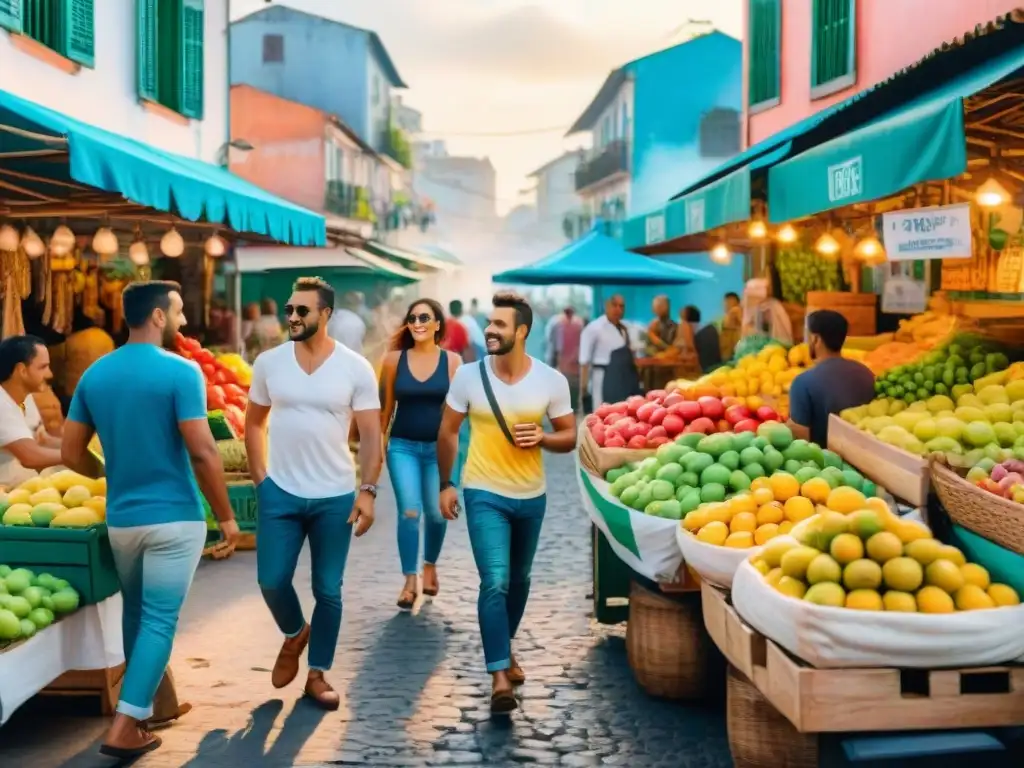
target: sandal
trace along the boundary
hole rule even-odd
[[[490,709],[492,714],[508,714],[518,708],[518,702],[512,689],[496,691],[492,693],[490,704]]]
[[[411,610],[415,604],[416,598],[416,594],[414,590],[406,588],[403,588],[396,605],[403,610]]]
[[[157,718],[151,718],[141,724],[148,731],[169,726],[175,721],[188,714],[192,709],[192,705],[186,702],[179,705],[176,711],[172,714],[168,716]]]
[[[319,706],[328,711],[335,711],[339,709],[340,705],[340,696],[326,680],[322,677],[312,677],[307,679],[306,685],[303,692],[305,696],[310,698]]]
[[[438,595],[439,591],[439,584],[436,571],[436,568],[431,568],[433,575],[433,581],[432,585],[428,587],[426,583],[426,578],[424,578],[424,584],[422,591],[424,595],[434,597]],[[426,576],[427,569],[425,567],[424,572],[424,577]]]
[[[118,747],[105,744],[100,746],[99,751],[102,755],[116,759],[122,762],[133,760],[143,755],[153,751],[160,747],[162,743],[160,737],[149,733],[144,727],[140,726],[140,731],[146,736],[150,737],[148,741],[136,747]]]

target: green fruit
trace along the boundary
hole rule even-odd
[[[11,595],[7,601],[7,610],[11,611],[18,619],[26,618],[32,609],[31,604],[24,597]]]
[[[27,617],[20,620],[20,632],[22,637],[27,639],[28,638],[33,637],[37,630],[36,625]]]
[[[822,451],[824,467],[833,467],[841,469],[843,468],[843,462],[840,456],[834,452],[829,450]]]
[[[732,472],[729,479],[729,485],[734,491],[739,492],[747,491],[750,488],[751,480],[746,473],[738,469]]]
[[[14,640],[20,637],[21,631],[20,621],[18,617],[10,611],[4,608],[0,608],[0,641],[9,641]]]
[[[963,433],[963,440],[969,445],[973,447],[981,447],[996,442],[996,436],[991,424],[985,421],[979,420],[969,422],[965,427]]]
[[[752,446],[740,451],[739,458],[741,465],[757,464],[761,464],[764,459],[765,455],[761,450]]]
[[[842,485],[850,487],[857,490],[861,490],[864,480],[863,476],[853,468],[844,468],[842,471]]]
[[[782,468],[786,473],[795,475],[800,469],[804,468],[802,464],[795,459],[790,459],[785,461]]]
[[[651,496],[653,501],[663,501],[674,498],[675,488],[673,484],[667,480],[657,479],[651,482],[650,487]]]
[[[699,477],[697,473],[688,471],[681,475],[677,482],[677,487],[682,485],[694,487],[695,488],[699,486]]]
[[[765,477],[766,475],[765,469],[759,464],[748,464],[743,467],[742,470],[748,477],[751,481],[760,477]]]
[[[715,483],[724,486],[728,484],[731,472],[728,468],[720,464],[712,464],[700,474],[700,484],[702,487],[710,483]]]
[[[819,476],[826,480],[833,489],[843,485],[843,472],[840,468],[834,467],[827,467],[821,471]]]
[[[708,454],[695,451],[696,452],[686,455],[683,459],[683,465],[688,472],[692,472],[699,475],[708,467],[715,463],[713,457]]]
[[[682,466],[676,463],[666,463],[660,467],[655,476],[657,480],[666,481],[674,485],[683,474],[684,470]]]
[[[701,502],[705,503],[716,502],[720,502],[724,500],[726,495],[726,490],[723,484],[717,483],[709,483],[702,486],[700,494]]]
[[[718,459],[718,463],[732,470],[736,470],[740,465],[740,454],[733,450],[729,450],[722,454]]]
[[[685,453],[684,447],[675,443],[667,443],[657,448],[656,457],[661,464],[678,463]]]
[[[35,575],[26,569],[19,568],[9,573],[5,578],[5,582],[8,592],[13,595],[18,595],[30,586]]]
[[[641,488],[635,504],[632,508],[642,511],[654,500],[652,489],[650,485],[648,485]]]
[[[78,608],[79,604],[79,594],[74,590],[70,588],[66,588],[56,592],[51,596],[54,606],[54,612],[57,614],[67,614],[72,612]]]
[[[698,444],[696,448],[699,452],[708,454],[716,459],[724,453],[731,450],[733,446],[731,435],[723,433],[705,436]]]
[[[733,450],[741,452],[752,445],[756,435],[752,432],[733,433]]]
[[[619,497],[620,502],[625,506],[635,508],[639,495],[640,489],[636,486],[631,486],[622,491]]]
[[[704,437],[704,435],[700,433],[688,433],[680,436],[675,440],[676,444],[690,448],[691,450],[695,449],[697,445]]]
[[[674,498],[680,501],[682,501],[691,493],[698,489],[694,486],[682,485],[676,488]]]
[[[793,474],[794,476],[801,485],[809,480],[818,476],[819,472],[816,468],[808,467],[803,467]]]
[[[30,586],[21,592],[21,596],[27,601],[32,609],[39,607],[44,594],[44,590],[36,586]]]
[[[693,490],[682,499],[680,501],[680,507],[683,515],[687,514],[697,509],[702,502],[700,492],[696,490]]]
[[[781,451],[789,447],[793,441],[793,436],[791,431],[785,424],[776,424],[764,423],[759,426],[757,433],[759,437],[764,437],[772,446]]]
[[[660,502],[660,516],[666,519],[677,520],[682,519],[683,515],[682,508],[680,502],[674,499],[670,499],[665,501]]]
[[[763,450],[763,459],[762,464],[769,475],[779,470],[784,465],[785,461],[781,453],[773,447],[769,446]]]
[[[50,625],[54,619],[54,614],[49,610],[39,607],[30,612],[28,618],[34,625],[38,629],[43,629]]]

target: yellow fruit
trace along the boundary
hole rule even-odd
[[[762,545],[779,535],[778,532],[778,525],[773,523],[768,523],[759,526],[754,533],[754,541],[756,545]]]
[[[711,521],[697,532],[697,539],[705,543],[718,546],[724,545],[729,535],[729,530],[725,523],[720,521]]]
[[[1016,591],[1011,587],[1004,584],[994,583],[989,586],[986,593],[992,598],[996,606],[1015,606],[1020,605],[1021,601]]]
[[[989,573],[984,567],[971,563],[960,566],[961,573],[967,585],[974,585],[984,590],[990,586],[991,581]]]
[[[776,567],[769,570],[769,571],[764,578],[765,583],[774,588],[779,582],[784,575],[781,568]]]
[[[835,583],[829,582],[824,582],[811,586],[807,591],[804,597],[805,601],[824,606],[837,607],[839,608],[844,607],[846,594],[842,587]]]
[[[903,552],[903,544],[897,535],[884,531],[875,534],[867,540],[865,547],[868,557],[880,564],[901,556]]]
[[[843,533],[835,537],[832,541],[830,547],[831,556],[841,565],[845,565],[864,557],[864,547],[860,538],[852,533]]]
[[[753,480],[750,486],[750,490],[753,494],[763,490],[771,491],[771,480],[767,477],[758,477]],[[770,500],[774,500],[774,493],[772,493]]]
[[[917,604],[914,595],[906,592],[902,592],[894,590],[889,590],[883,596],[883,606],[886,611],[901,612],[917,612]]]
[[[880,586],[882,579],[881,567],[875,561],[867,559],[859,559],[845,566],[843,573],[843,584],[848,590],[863,589],[876,589]]]
[[[964,611],[994,608],[996,605],[995,601],[987,594],[985,590],[978,586],[973,584],[966,584],[954,594],[954,600],[957,610]]]
[[[7,500],[10,505],[21,504],[26,504],[32,506],[30,500],[34,491],[30,491],[29,489],[19,488],[9,492],[7,495]]]
[[[820,553],[819,551],[807,546],[799,546],[784,553],[781,558],[780,564],[785,575],[802,580],[806,577],[807,570],[810,564]]]
[[[756,514],[758,524],[765,524],[770,523],[777,524],[783,521],[784,517],[784,509],[782,504],[778,502],[772,501],[759,507]]]
[[[92,492],[94,496],[101,496],[105,497],[107,494],[107,481],[105,477],[94,479],[90,483]]]
[[[753,547],[754,545],[753,533],[746,531],[742,531],[729,534],[724,543],[724,547],[743,549]]]
[[[882,572],[883,579],[888,589],[904,592],[914,592],[923,584],[924,575],[922,567],[917,561],[907,557],[898,557],[889,560],[883,565]]]
[[[32,477],[20,484],[16,490],[26,490],[30,495],[35,493],[44,488],[53,487],[46,478],[38,477]]]
[[[796,478],[787,473],[779,472],[775,472],[769,479],[775,500],[785,502],[792,498],[797,496],[800,492],[800,485]]]
[[[98,523],[102,521],[96,511],[85,507],[76,507],[56,515],[50,522],[50,528],[85,528]]]
[[[757,571],[763,575],[767,575],[770,569],[765,561],[761,558],[757,558],[752,561],[752,565]]]
[[[864,504],[864,508],[874,511],[880,515],[884,515],[892,512],[888,504],[884,499],[877,497],[866,498]]]
[[[683,528],[691,532],[695,532],[702,528],[710,521],[704,510],[696,510],[687,514],[681,522]]]
[[[857,589],[852,591],[848,592],[845,602],[845,607],[849,609],[862,610],[880,611],[884,609],[883,599],[878,592],[872,589]]]
[[[721,502],[709,504],[700,511],[703,511],[708,521],[712,522],[716,521],[727,524],[732,520],[732,513],[728,503]]]
[[[927,586],[919,590],[916,596],[917,607],[920,612],[936,614],[941,613],[952,613],[956,609],[952,598],[949,594],[938,587],[934,586]]]
[[[31,494],[28,502],[33,506],[44,503],[62,503],[61,493],[54,488],[47,487],[37,491]],[[69,505],[72,506],[77,506],[77,503]]]
[[[896,534],[902,543],[907,544],[917,540],[932,538],[932,534],[923,524],[910,520],[904,520],[900,519],[893,523],[892,532]]]
[[[940,559],[934,561],[925,568],[925,583],[939,588],[950,594],[957,592],[965,584],[965,580],[958,566],[950,560]]]
[[[785,501],[784,508],[784,515],[787,520],[796,523],[808,518],[815,514],[815,508],[812,501],[802,496],[792,496]]]
[[[779,524],[779,534],[782,535],[787,534],[791,531],[794,526],[793,522],[789,520],[785,520]]]
[[[755,481],[765,480],[765,484],[755,488],[753,482],[751,485],[751,495],[758,508],[776,501],[766,478],[757,478]]]
[[[751,494],[742,493],[735,496],[728,502],[729,508],[733,515],[744,513],[755,513],[758,507]]]
[[[855,534],[861,539],[865,541],[875,534],[885,529],[880,516],[875,510],[867,509],[862,509],[852,513],[848,516],[849,528],[850,532]]]
[[[82,503],[82,506],[94,510],[99,514],[101,518],[105,520],[106,516],[106,499],[100,495],[89,499]]]
[[[915,560],[923,566],[926,566],[941,556],[943,545],[936,539],[928,538],[930,539],[920,539],[906,544],[905,549],[905,554]]]
[[[806,579],[809,584],[815,584],[825,582],[834,582],[838,583],[842,577],[842,569],[839,564],[830,556],[826,554],[820,554],[809,563],[806,572]]]
[[[74,485],[63,495],[63,503],[69,507],[75,507],[80,505],[86,500],[93,496],[91,488],[81,485]]]
[[[799,599],[803,598],[806,591],[806,587],[801,581],[784,575],[780,579],[775,588],[779,592],[785,595]]]
[[[846,514],[850,514],[863,508],[865,501],[864,495],[859,491],[850,487],[842,486],[832,490],[828,495],[825,504],[829,509]]]
[[[962,552],[957,548],[951,545],[943,545],[938,558],[948,560],[959,566],[964,566],[966,563],[966,559]]]
[[[796,541],[791,538],[782,538],[776,537],[767,543],[761,551],[761,556],[769,566],[771,568],[776,568],[780,566],[782,558],[787,552],[800,546]]]
[[[806,481],[800,488],[800,494],[809,499],[816,504],[824,504],[832,491],[831,485],[824,478],[817,477]]]

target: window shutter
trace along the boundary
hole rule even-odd
[[[204,0],[181,0],[181,98],[179,111],[182,115],[196,119],[203,119],[204,97]]]
[[[136,0],[137,44],[136,58],[137,72],[137,89],[139,98],[143,100],[158,101],[157,58],[157,0]]]
[[[750,105],[754,106],[780,97],[780,55],[781,25],[780,0],[750,0],[749,7],[750,31],[750,51],[748,65],[748,97]]]
[[[16,33],[22,32],[22,0],[0,0],[0,27]]]
[[[69,59],[89,68],[94,67],[94,54],[95,50],[94,39],[94,0],[63,0],[62,27],[61,43],[63,48],[62,53]]]
[[[853,56],[854,50],[853,27],[853,0],[813,0],[812,86],[817,87],[853,73]]]

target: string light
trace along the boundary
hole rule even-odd
[[[815,250],[826,256],[832,256],[839,252],[841,246],[837,240],[829,233],[825,232],[815,243]]]
[[[991,177],[979,187],[976,193],[976,200],[979,205],[983,207],[997,207],[1004,204],[1009,201],[1009,194],[1005,188],[993,177]]]
[[[794,243],[798,238],[796,230],[791,225],[786,224],[777,232],[777,239],[782,243]]]
[[[762,221],[756,220],[751,222],[748,231],[749,237],[753,240],[762,240],[766,238],[767,234],[767,225]]]

